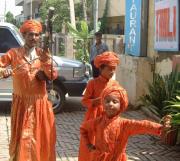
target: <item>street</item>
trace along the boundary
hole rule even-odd
[[[84,111],[82,105],[81,107],[80,98],[68,98],[65,107],[66,107],[62,113],[56,115],[57,140],[56,148],[57,154],[57,161],[77,161],[78,152],[79,144],[79,127],[84,115]],[[139,135],[133,137],[129,139],[129,142],[127,148],[128,161],[180,161],[180,146],[169,146],[162,144],[158,137],[151,136],[147,135]],[[0,135],[0,161],[8,161],[8,142],[10,134],[10,110],[5,108],[9,104],[5,103],[2,105],[0,105],[0,128],[1,126]],[[139,111],[128,111],[123,114],[124,117],[138,119],[148,119],[142,112],[138,110]]]

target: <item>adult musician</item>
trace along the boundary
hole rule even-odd
[[[26,20],[20,28],[20,32],[21,32],[25,40],[25,44],[23,47],[15,48],[10,49],[6,54],[0,57],[0,76],[7,77],[12,74],[13,82],[13,97],[11,115],[11,137],[9,150],[10,154],[10,161],[56,161],[55,152],[55,146],[56,138],[54,116],[52,106],[47,97],[46,86],[46,82],[43,78],[40,73],[44,73],[45,76],[50,79],[55,79],[57,76],[57,71],[51,69],[51,60],[48,52],[41,49],[37,47],[40,38],[40,34],[42,30],[42,26],[38,21],[34,20]],[[12,70],[7,70],[6,66],[11,66]]]

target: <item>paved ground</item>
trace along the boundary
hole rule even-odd
[[[80,101],[79,97],[74,99],[70,99],[66,105],[66,110],[62,113],[56,115],[57,139],[57,143],[56,147],[57,151],[57,161],[77,161],[78,150],[79,144],[79,126],[81,122],[85,112],[81,108]],[[163,145],[157,137],[145,135],[138,135],[140,136],[135,136],[129,139],[129,142],[127,147],[128,161],[180,161],[180,146],[174,146],[174,147]],[[9,111],[5,110],[1,110],[0,115],[0,161],[8,161],[8,142],[9,138],[10,120]],[[124,117],[138,119],[148,119],[141,111],[129,111],[124,114]],[[0,109],[2,109],[1,106],[0,104]]]

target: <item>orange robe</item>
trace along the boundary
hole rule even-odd
[[[83,161],[125,161],[127,160],[126,153],[126,148],[128,140],[129,137],[133,135],[140,134],[147,134],[160,135],[161,131],[161,125],[157,123],[152,122],[145,120],[140,121],[134,120],[124,119],[117,116],[111,119],[108,119],[105,114],[97,119],[93,119],[86,122],[81,126],[80,131],[82,138],[83,142],[87,144],[92,143],[89,139],[88,134],[94,132],[96,140],[95,139],[95,144],[96,150],[91,151],[91,158],[87,158]]]
[[[12,76],[13,78],[13,98],[11,112],[11,137],[9,149],[10,157],[10,161],[56,161],[55,150],[56,136],[54,115],[51,103],[47,100],[46,82],[37,80],[35,77],[36,72],[40,69],[44,71],[49,78],[51,78],[51,61],[42,62],[38,59],[37,59],[31,63],[27,63],[27,60],[24,56],[25,51],[23,47],[21,48],[15,48],[10,50],[4,55],[0,57],[0,67],[6,67],[10,65],[12,69],[19,67],[16,71],[15,69]],[[53,75],[52,79],[55,79],[57,76],[57,71],[53,70]],[[40,49],[36,49],[37,55],[40,53]],[[19,65],[24,64],[23,67]]]
[[[100,97],[101,94],[104,88],[108,85],[112,83],[112,84],[116,82],[116,81],[112,79],[108,80],[103,77],[100,74],[100,76],[89,81],[87,85],[85,93],[82,99],[82,103],[87,109],[87,111],[84,118],[84,122],[91,119],[97,118],[97,117],[102,115],[103,111],[103,107],[101,104],[95,107],[92,106],[92,103],[93,99]],[[79,161],[86,161],[86,157],[87,159],[89,156],[89,150],[88,150],[86,145],[82,140],[80,137],[79,157],[78,158]],[[93,143],[95,139],[93,133],[91,133],[89,134],[89,138]]]

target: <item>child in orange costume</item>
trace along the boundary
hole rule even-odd
[[[80,130],[82,138],[91,152],[91,158],[87,158],[85,161],[127,161],[126,154],[126,147],[128,139],[130,136],[138,134],[148,134],[159,135],[169,128],[170,128],[170,116],[166,116],[164,120],[164,126],[160,125],[160,124],[145,120],[139,121],[126,119],[119,117],[119,114],[125,110],[128,104],[127,93],[122,87],[118,85],[109,86],[103,91],[102,96],[102,101],[105,111],[102,116],[95,119],[90,120],[86,122],[81,126]],[[95,144],[92,144],[88,137],[89,133],[91,133],[94,132],[96,140]]]
[[[104,53],[97,56],[96,57],[94,61],[95,66],[99,69],[100,73],[100,76],[89,81],[87,85],[85,93],[82,100],[82,104],[86,107],[87,107],[87,111],[85,115],[84,121],[95,118],[102,115],[103,111],[103,106],[102,108],[101,100],[100,96],[103,90],[106,86],[110,84],[114,84],[116,81],[111,79],[115,72],[116,68],[119,63],[119,59],[116,53],[112,52],[104,52]],[[85,161],[87,157],[88,158],[90,153],[89,152],[85,143],[80,139],[80,140],[79,161]],[[92,141],[90,142],[94,142],[95,139],[93,133],[89,134],[89,139]]]

